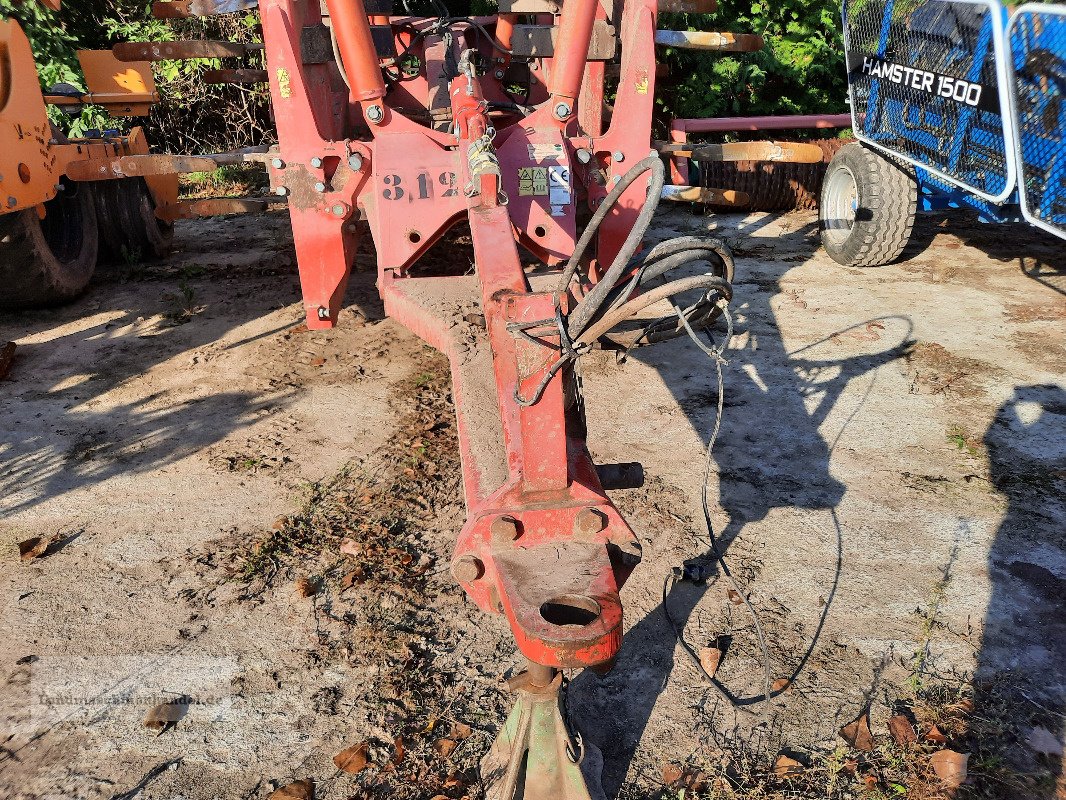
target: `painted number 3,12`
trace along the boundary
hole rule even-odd
[[[410,201],[432,199],[434,195],[434,182],[429,173],[423,172],[418,174],[416,179],[412,184],[404,182],[401,176],[393,174],[383,176],[382,182],[386,186],[381,195],[387,200],[401,200],[406,198]],[[438,196],[445,197],[451,197],[457,195],[456,182],[456,175],[452,172],[442,172],[437,177],[436,182],[445,190]]]

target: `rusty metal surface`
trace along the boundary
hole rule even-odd
[[[660,0],[658,6],[660,12],[667,13],[693,13],[697,14],[712,13],[717,9],[717,0]]]
[[[765,43],[762,36],[754,34],[739,34],[716,32],[658,30],[655,34],[655,44],[677,48],[726,52],[753,52],[763,49]]]
[[[814,140],[807,143],[818,148],[822,153],[822,163],[799,164],[746,161],[727,163],[715,163],[705,162],[700,164],[701,183],[717,186],[730,186],[747,195],[748,201],[738,204],[742,207],[759,210],[815,209],[826,168],[833,155],[850,140],[838,139]],[[703,201],[713,205],[720,205],[716,200]]]
[[[130,42],[116,44],[112,49],[115,58],[124,62],[173,60],[203,58],[235,58],[243,57],[250,53],[262,50],[262,45],[208,40],[191,40],[189,41],[157,42]]]
[[[551,0],[499,0],[499,13],[512,14],[536,14],[541,13],[558,14],[561,7],[561,1]]]
[[[514,25],[512,36],[512,47],[513,55],[520,58],[544,58],[553,56],[559,28],[548,25]],[[593,61],[607,61],[614,58],[617,46],[617,39],[615,28],[603,20],[597,20],[594,24],[587,57]]]
[[[127,177],[178,174],[213,171],[220,167],[262,161],[267,151],[265,147],[257,147],[232,152],[200,156],[161,154],[127,155],[114,158],[85,160],[71,164],[68,174],[71,179],[79,181],[104,180]]]
[[[821,163],[823,159],[823,150],[814,144],[795,142],[742,142],[699,145],[655,142],[654,147],[658,152],[682,158],[703,162],[766,161],[800,163]]]
[[[210,16],[231,13],[253,9],[258,6],[258,0],[173,0],[169,2],[153,2],[152,7],[152,13],[156,18],[165,19],[176,19],[200,16]]]
[[[744,192],[707,187],[687,186],[664,186],[662,192],[662,199],[677,202],[686,202],[710,204],[728,206],[742,206],[748,202],[748,197]]]
[[[696,133],[781,130],[849,128],[852,124],[851,114],[822,114],[820,115],[783,115],[694,119],[678,118],[671,123],[671,133]]]
[[[182,201],[177,204],[176,218],[182,219],[250,213],[260,213],[266,210],[270,204],[284,204],[284,198],[271,196],[254,198],[212,198]]]
[[[205,71],[202,75],[202,79],[206,84],[219,85],[231,84],[236,85],[249,85],[267,83],[269,79],[268,72],[264,70],[254,69],[218,69]]]

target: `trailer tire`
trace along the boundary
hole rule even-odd
[[[133,264],[166,256],[171,251],[173,239],[173,225],[160,220],[155,214],[156,204],[143,178],[136,177],[96,182],[93,187],[100,237],[100,257],[102,262]]]
[[[0,308],[15,309],[56,305],[72,300],[84,291],[95,270],[98,255],[99,237],[93,197],[88,185],[64,180],[61,193],[44,204],[45,215],[43,220],[35,207],[0,216]]]
[[[887,158],[859,143],[851,143],[840,149],[833,158],[826,172],[821,191],[819,217],[822,243],[827,253],[840,264],[856,267],[883,266],[899,258],[911,240],[917,208],[918,186],[914,172],[910,167]]]

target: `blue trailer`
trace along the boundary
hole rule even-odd
[[[820,211],[823,246],[836,261],[851,266],[878,266],[899,258],[910,240],[917,212],[948,208],[973,207],[987,223],[1023,220],[1066,239],[1066,6],[1031,2],[1010,13],[998,0],[844,0],[843,19],[855,143],[842,148],[830,163],[822,186]]]

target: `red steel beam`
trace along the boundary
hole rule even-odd
[[[349,82],[353,98],[361,102],[374,100],[385,96],[385,85],[378,60],[368,17],[362,0],[326,0],[332,27],[345,72]]]
[[[576,98],[581,87],[593,29],[598,7],[598,0],[568,0],[563,5],[551,74],[551,108],[556,119],[565,120],[572,115]]]

